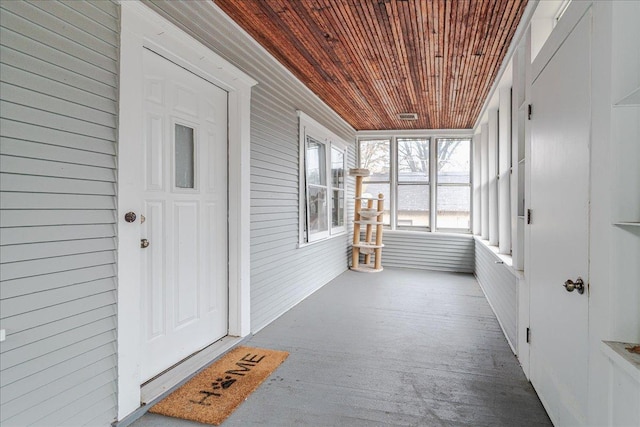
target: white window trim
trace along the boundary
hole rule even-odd
[[[487,195],[488,199],[488,236],[489,244],[493,246],[498,246],[499,238],[498,199],[499,195],[498,180],[498,109],[490,109],[488,113],[488,157],[487,162],[488,172],[488,191]]]
[[[303,112],[298,110],[297,113],[299,120],[299,233],[298,248],[303,247],[327,240],[347,233],[347,209],[348,191],[346,183],[347,143],[318,122]],[[305,165],[306,145],[307,136],[311,136],[314,139],[326,145],[327,191],[329,197],[332,188],[331,181],[331,149],[336,148],[343,152],[344,156],[345,172],[345,180],[344,195],[345,199],[344,216],[344,225],[341,227],[333,227],[331,219],[331,208],[327,209],[327,219],[329,226],[327,232],[317,233],[312,240],[307,241],[305,227],[307,211],[306,188],[306,169]]]
[[[432,216],[435,226],[430,229],[435,232],[458,234],[472,234],[473,210],[473,151],[474,137],[447,137],[437,136],[433,138],[432,147],[431,164],[434,165],[432,178],[433,180],[433,188],[436,194],[431,198],[432,204]],[[470,166],[469,183],[443,183],[439,182],[438,177],[437,165],[438,159],[438,146],[439,140],[445,140],[450,139],[469,140],[470,145],[469,149],[470,153],[469,160]],[[470,213],[469,228],[465,229],[461,228],[454,228],[440,227],[437,223],[437,213],[438,187],[469,187],[470,199],[469,211]]]
[[[421,232],[429,232],[434,231],[435,217],[435,213],[434,209],[435,203],[435,197],[431,194],[435,177],[433,165],[435,160],[433,146],[435,136],[413,135],[394,135],[391,139],[391,163],[390,167],[393,178],[390,189],[391,197],[394,201],[394,206],[393,219],[391,226],[393,230],[397,230]],[[398,216],[398,206],[399,202],[398,195],[399,186],[419,185],[428,187],[429,191],[429,225],[426,227],[414,226],[397,226]],[[429,161],[428,182],[413,182],[409,181],[401,182],[399,175],[399,155],[398,157],[399,146],[398,139],[417,140],[424,140],[428,141],[429,149]]]
[[[348,171],[347,164],[347,150],[345,145],[338,142],[332,142],[329,147],[329,151],[336,150],[340,151],[343,156],[343,161],[344,187],[341,189],[328,184],[327,187],[333,193],[334,189],[342,190],[344,199],[343,204],[343,225],[334,227],[330,222],[330,235],[333,236],[346,233],[347,229],[347,183],[346,183]],[[332,170],[332,163],[329,161],[327,167],[330,174]],[[332,175],[328,175],[328,181],[331,181]],[[331,215],[329,212],[329,216],[331,219]],[[332,160],[331,156],[329,160]]]

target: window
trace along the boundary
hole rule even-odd
[[[327,192],[328,193],[326,174],[326,149],[325,144],[307,136],[306,139],[306,180],[307,186],[306,190],[307,200],[307,223],[306,225],[308,236],[312,235],[318,238],[326,237],[328,234]]]
[[[195,156],[194,129],[190,127],[184,126],[179,124],[175,124],[174,152],[175,172],[175,187],[185,189],[194,189],[195,163],[194,154]]]
[[[360,167],[368,169],[371,174],[363,179],[362,197],[376,197],[380,194],[384,195],[385,202],[384,206],[383,221],[384,225],[390,225],[390,184],[391,180],[390,169],[390,157],[391,139],[374,139],[370,140],[361,140],[359,145],[360,151]]]
[[[300,111],[299,114],[300,121],[301,157],[301,170],[300,243],[305,244],[328,238],[346,231],[345,219],[346,215],[346,188],[345,181],[346,159],[346,145],[326,129]]]
[[[370,169],[370,176],[365,178],[363,192],[373,196],[383,192],[385,198],[384,224],[393,229],[402,229],[418,231],[438,230],[452,232],[470,232],[471,190],[471,138],[407,137],[393,136],[384,138],[367,137],[359,139],[359,167]]]
[[[429,166],[430,140],[414,138],[397,138],[397,147],[398,176],[397,185],[397,228],[414,227],[428,229],[430,225],[430,170]]]
[[[332,196],[331,226],[333,231],[344,231],[345,223],[345,152],[333,146],[331,148],[331,172],[332,180],[331,184]]]
[[[470,139],[437,139],[438,156],[437,175],[437,195],[436,199],[437,211],[437,229],[442,230],[470,231],[471,180],[470,172],[471,144]]]

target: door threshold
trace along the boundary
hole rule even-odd
[[[185,383],[219,357],[237,345],[250,337],[243,337],[226,336],[193,355],[159,375],[148,381],[141,386],[141,406],[149,406],[155,403]]]

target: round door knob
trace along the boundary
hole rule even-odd
[[[584,283],[583,281],[579,276],[578,279],[574,282],[570,279],[567,280],[563,285],[568,292],[572,292],[576,289],[580,295],[584,293]]]
[[[141,248],[147,248],[149,245],[150,244],[148,239],[141,239]]]
[[[135,222],[136,218],[136,214],[133,212],[127,212],[124,217],[125,221],[129,223],[131,223]]]

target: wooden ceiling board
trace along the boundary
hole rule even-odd
[[[357,130],[418,129],[469,129],[474,125],[506,53],[528,0],[214,0],[216,4],[343,118]],[[418,121],[402,121],[396,116],[400,113],[418,113]]]

